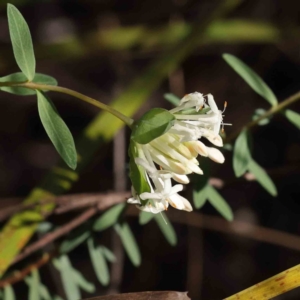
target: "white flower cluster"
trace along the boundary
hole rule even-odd
[[[178,106],[169,111],[175,116],[176,120],[174,124],[168,132],[144,145],[137,144],[139,156],[135,158],[135,163],[143,168],[147,181],[151,188],[151,192],[145,192],[138,195],[132,187],[133,198],[128,199],[128,203],[136,204],[139,209],[149,212],[158,213],[168,208],[169,204],[175,208],[181,210],[192,211],[192,206],[188,200],[177,193],[183,190],[183,184],[188,184],[189,182],[187,175],[192,173],[203,174],[197,159],[198,154],[209,158],[218,163],[224,163],[224,156],[218,149],[207,146],[197,139],[204,137],[216,146],[223,147],[223,141],[219,134],[220,129],[223,124],[223,112],[218,109],[213,97],[210,93],[206,96],[200,93],[195,92],[186,95],[182,98]],[[143,206],[140,200],[148,200],[147,205]],[[171,179],[179,183],[172,186]]]

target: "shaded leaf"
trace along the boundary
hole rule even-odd
[[[272,90],[271,90],[259,75],[255,73],[252,69],[239,59],[236,57],[230,54],[223,54],[223,57],[226,62],[244,79],[253,90],[260,95],[265,99],[273,106],[277,105],[278,102],[276,97]]]
[[[5,286],[4,289],[4,300],[15,300],[16,298],[15,299],[15,294],[13,289],[11,285],[9,284]]]
[[[67,255],[62,255],[61,257],[57,259],[53,259],[53,263],[56,268],[60,271],[61,278],[65,293],[67,297],[67,300],[70,300],[81,299],[81,296],[79,288],[73,276],[73,269],[71,264]]]
[[[177,243],[177,238],[176,233],[171,223],[167,217],[165,213],[161,212],[161,214],[155,214],[155,220],[157,223],[161,231],[170,245],[175,246]]]
[[[37,228],[37,232],[43,234],[48,232],[53,228],[53,224],[49,222],[45,221],[40,223],[39,223]]]
[[[71,239],[67,239],[63,241],[61,245],[60,244],[59,252],[63,254],[63,253],[67,253],[71,251],[81,244],[89,237],[90,233],[89,231],[86,231]]]
[[[82,274],[82,273],[77,270],[73,268],[73,270],[72,275],[74,280],[80,288],[89,293],[91,293],[95,292],[95,288],[94,284],[86,280],[86,279]]]
[[[40,295],[42,299],[47,300],[52,300],[51,296],[47,288],[44,284],[40,283],[39,288]]]
[[[13,48],[13,52],[17,63],[22,72],[23,72],[29,81],[33,80],[35,73],[35,60],[33,46],[30,31],[28,26],[25,20],[22,15],[16,7],[11,4],[7,4],[7,11],[9,28],[10,36]]]
[[[106,286],[109,284],[110,280],[110,275],[108,267],[102,251],[100,247],[99,246],[95,247],[94,242],[92,238],[89,238],[87,242],[88,244],[89,253],[91,258],[92,264],[97,278],[102,285]]]
[[[143,211],[142,210],[139,214],[139,223],[140,225],[144,225],[151,221],[155,216],[155,214]]]
[[[287,109],[283,112],[283,113],[287,119],[299,129],[300,129],[300,114],[294,111]]]
[[[250,163],[249,164],[249,171],[254,175],[256,179],[266,191],[267,191],[273,196],[277,196],[277,190],[275,185],[272,180],[263,168],[256,162],[252,159]]]
[[[200,209],[206,202],[208,197],[206,188],[207,186],[206,184],[202,189],[198,191],[199,190],[194,189],[193,192],[193,198],[194,206],[198,209]]]
[[[233,220],[233,215],[232,211],[230,207],[225,200],[218,192],[215,188],[209,185],[208,185],[206,189],[207,195],[209,201],[215,208],[226,220],[231,221]]]
[[[252,120],[256,120],[260,117],[266,113],[266,110],[262,108],[258,108],[257,110],[256,108],[254,115],[252,116]],[[270,121],[270,119],[269,118],[265,118],[261,120],[258,123],[258,125],[262,126],[267,125]]]
[[[234,147],[233,158],[233,168],[236,176],[239,177],[243,175],[246,171],[250,162],[251,158],[251,152],[250,154],[247,138],[247,131],[246,129],[241,132],[236,140]]]
[[[31,89],[22,87],[0,87],[0,90],[14,94],[26,96],[28,95],[32,95],[36,94],[36,90]],[[33,81],[35,83],[57,86],[57,82],[56,79],[50,76],[44,74],[38,73],[36,73],[34,78]],[[28,81],[26,77],[23,73],[19,72],[18,73],[14,73],[0,78],[0,82],[18,82],[22,83]]]
[[[147,112],[137,121],[133,125],[131,137],[134,141],[140,144],[146,144],[157,138],[162,135],[170,129],[173,125],[175,121],[175,116],[166,110],[161,108],[154,108]]]
[[[124,224],[116,224],[114,227],[116,231],[120,237],[125,250],[129,258],[134,266],[139,266],[141,262],[141,256],[139,248],[132,232],[128,224],[126,223],[122,223]]]
[[[75,147],[74,140],[70,131],[65,123],[60,116],[54,105],[51,100],[39,91],[37,91],[38,105],[38,109],[41,121],[45,129],[45,130],[54,146],[62,158],[70,168],[75,169],[77,165],[77,155]]]
[[[100,245],[100,249],[102,253],[107,260],[112,263],[116,262],[117,260],[114,254],[111,250],[106,247],[102,245],[101,247]]]
[[[31,273],[31,277],[25,279],[25,280],[29,287],[29,293],[28,300],[39,300],[40,298],[39,286],[40,282],[40,279],[37,268],[36,270],[35,268]]]
[[[64,300],[64,299],[57,295],[56,294],[53,298],[53,300]]]
[[[178,106],[180,102],[180,98],[175,95],[171,93],[165,93],[164,96],[165,99],[175,106]]]
[[[93,226],[93,230],[98,231],[102,231],[108,228],[117,223],[118,220],[120,215],[122,212],[125,206],[125,203],[120,203],[122,204],[118,204],[112,207],[105,212],[95,221]]]

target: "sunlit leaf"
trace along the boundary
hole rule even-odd
[[[31,89],[22,87],[0,87],[0,90],[14,94],[26,96],[36,94],[36,90]],[[36,73],[34,78],[33,81],[35,83],[43,84],[56,86],[58,84],[57,83],[56,79],[50,76],[44,74],[38,73]],[[28,81],[26,77],[23,73],[19,72],[18,73],[14,73],[0,78],[0,82],[18,82],[23,83],[27,81]]]
[[[243,175],[246,171],[250,162],[251,158],[251,154],[249,148],[247,138],[247,130],[243,130],[239,135],[235,142],[233,156],[233,168],[236,176],[239,177]]]
[[[294,111],[287,109],[283,112],[287,119],[299,129],[300,129],[300,114]]]
[[[139,223],[140,225],[144,225],[151,221],[155,216],[155,214],[143,211],[142,210],[139,214]]]
[[[14,55],[17,63],[22,72],[23,72],[29,81],[33,80],[35,73],[35,60],[33,46],[30,31],[28,26],[25,20],[22,15],[16,7],[11,4],[7,4],[7,11],[9,28],[10,36],[13,48]]]
[[[178,106],[180,101],[180,98],[175,95],[171,93],[166,93],[165,95],[164,93],[164,98],[168,101],[175,106]]]
[[[150,142],[156,138],[162,135],[170,129],[173,125],[175,121],[175,116],[166,110],[161,108],[154,108],[144,114],[139,120],[134,123],[132,131],[131,138],[136,142],[142,144],[146,144]]]
[[[123,223],[121,224],[116,224],[114,228],[119,235],[120,237],[125,250],[129,258],[134,266],[139,266],[141,262],[141,256],[139,248],[132,232],[128,224],[127,223]]]
[[[275,185],[272,180],[263,168],[256,162],[252,159],[250,162],[248,167],[250,172],[254,175],[256,179],[266,191],[267,191],[273,196],[277,196],[277,190]]]
[[[161,231],[170,245],[175,246],[177,243],[177,238],[176,233],[171,223],[167,217],[165,213],[162,212],[161,214],[155,214],[155,220],[157,223]]]
[[[67,253],[71,251],[81,244],[89,237],[90,233],[89,231],[86,231],[71,239],[67,239],[63,241],[61,245],[60,244],[59,252],[63,254],[63,253]]]
[[[108,228],[117,223],[118,220],[121,213],[122,213],[125,206],[125,203],[121,203],[112,207],[105,212],[95,221],[93,226],[93,230],[98,231],[102,231]]]
[[[225,199],[219,194],[215,188],[209,185],[208,185],[206,189],[207,195],[209,201],[215,208],[226,220],[231,221],[233,220],[233,215],[232,211],[230,207],[227,203]]]
[[[106,286],[109,284],[110,280],[110,275],[106,260],[105,259],[100,247],[99,246],[95,247],[94,242],[92,238],[89,238],[87,242],[88,244],[89,253],[91,258],[92,264],[97,278],[102,285]]]
[[[198,191],[199,190],[194,189],[193,192],[193,198],[194,204],[197,209],[200,209],[206,202],[208,197],[207,194],[207,188],[206,190],[207,185],[206,184],[203,188]]]
[[[9,284],[5,286],[4,289],[4,300],[15,300],[16,298],[15,299],[15,294],[13,289],[11,285]]]
[[[95,288],[94,284],[86,280],[86,279],[82,274],[82,273],[77,270],[73,268],[72,275],[74,280],[80,288],[89,293],[93,293],[95,292]]]
[[[52,260],[55,267],[59,270],[61,276],[62,284],[64,288],[65,293],[67,297],[67,300],[70,300],[81,299],[81,294],[78,286],[73,276],[73,269],[69,259],[67,255],[62,255],[60,258]]]
[[[236,57],[230,54],[223,54],[223,57],[226,62],[244,79],[253,90],[260,95],[265,99],[273,106],[277,105],[278,102],[276,97],[272,90],[271,90],[259,75],[255,73],[252,69],[239,59]]]
[[[37,91],[38,105],[38,109],[41,121],[48,135],[54,146],[60,155],[66,163],[70,168],[75,169],[77,165],[77,155],[73,137],[70,131],[65,123],[60,116],[54,105],[51,100],[39,91]]]
[[[102,245],[101,247],[100,245],[100,249],[104,256],[109,262],[113,263],[117,261],[117,260],[114,254],[111,250],[106,247]]]

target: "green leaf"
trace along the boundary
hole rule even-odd
[[[142,210],[139,214],[139,223],[140,225],[144,225],[148,223],[150,221],[155,217],[155,214],[143,211]]]
[[[165,99],[175,106],[178,106],[180,102],[180,98],[175,95],[171,93],[165,93],[164,96]]]
[[[29,81],[33,80],[35,73],[35,64],[36,66],[33,47],[30,31],[28,26],[25,20],[22,15],[16,7],[12,4],[8,4],[7,7],[8,20],[10,36],[13,48],[14,55],[17,63],[22,72],[23,72]]]
[[[233,215],[232,211],[230,207],[225,200],[217,191],[215,188],[209,185],[208,185],[206,189],[207,191],[207,196],[209,201],[215,208],[226,220],[231,221],[233,220]]]
[[[45,221],[40,223],[39,223],[37,228],[37,232],[41,234],[47,233],[48,232],[53,228],[53,224],[49,222]]]
[[[141,256],[139,248],[132,232],[128,224],[126,223],[122,223],[124,224],[116,224],[114,227],[116,231],[119,235],[120,237],[125,250],[129,258],[134,266],[139,266],[141,263]]]
[[[53,298],[53,300],[64,300],[64,299],[57,295],[56,294]]]
[[[233,168],[236,176],[239,177],[243,175],[246,171],[250,162],[251,158],[251,152],[250,154],[247,138],[247,131],[245,128],[239,135],[235,142],[233,156]]]
[[[299,129],[300,129],[300,114],[294,111],[287,109],[283,112],[283,113],[287,119]]]
[[[131,139],[140,144],[146,144],[157,138],[162,135],[170,129],[173,125],[175,121],[175,116],[166,110],[161,108],[154,108],[144,114],[139,120],[134,123],[131,136]]]
[[[259,75],[255,73],[252,69],[239,59],[236,57],[232,55],[228,54],[223,54],[223,59],[242,77],[254,91],[260,95],[265,99],[273,106],[277,105],[278,102],[276,97],[272,90],[271,90]]]
[[[40,279],[37,268],[36,270],[35,268],[31,273],[32,274],[31,277],[25,279],[25,280],[29,287],[29,294],[28,299],[31,300],[39,300],[40,298],[39,285],[40,283]]]
[[[123,211],[125,206],[125,203],[121,203],[112,207],[105,212],[95,221],[93,226],[93,230],[98,231],[102,231],[108,228],[117,223],[118,219],[119,219],[120,215]]]
[[[157,223],[161,231],[170,245],[175,246],[177,243],[177,238],[176,233],[171,223],[167,217],[165,213],[162,212],[161,214],[155,214],[155,220]]]
[[[89,237],[90,233],[89,231],[86,231],[82,233],[74,238],[64,240],[60,246],[59,251],[62,254],[67,253],[71,251],[81,244]]]
[[[202,189],[198,191],[199,190],[194,189],[193,192],[193,196],[194,206],[198,209],[202,208],[202,207],[206,202],[208,197],[207,192],[207,185],[208,187],[207,183]]]
[[[252,120],[256,120],[260,117],[266,113],[266,110],[262,108],[257,108],[255,111],[253,117],[252,115]],[[269,118],[265,118],[261,120],[258,123],[258,125],[262,126],[267,125],[270,121],[270,119]]]
[[[45,300],[52,300],[51,296],[46,286],[40,282],[39,286],[39,290],[41,298]]]
[[[54,105],[51,100],[39,91],[37,91],[38,103],[38,109],[41,121],[48,135],[54,146],[60,155],[66,163],[70,168],[75,169],[77,165],[77,155],[74,142],[72,135],[67,126],[60,116]]]
[[[102,285],[106,286],[109,284],[110,280],[110,276],[108,267],[102,251],[101,250],[100,246],[94,247],[94,242],[92,238],[89,238],[87,242],[88,244],[89,253],[91,258],[92,264],[96,275],[99,281]]]
[[[31,89],[22,87],[0,87],[0,90],[3,91],[14,94],[23,96],[34,95],[36,94],[36,90]],[[33,82],[36,83],[50,85],[57,86],[57,82],[56,79],[50,76],[44,74],[38,73],[36,73]],[[23,73],[19,72],[18,73],[14,73],[0,78],[0,82],[18,82],[22,83],[27,81],[26,77]]]
[[[135,163],[135,158],[141,156],[143,156],[143,152],[140,148],[140,145],[139,145],[132,140],[130,141],[129,150],[129,155],[130,159],[129,168],[130,169],[129,176],[130,178],[135,191],[139,195],[144,192],[150,192],[151,188],[148,182],[146,177],[145,170],[140,166]],[[146,205],[147,201],[143,200],[141,200],[142,205]]]
[[[73,270],[72,275],[74,280],[80,288],[89,293],[93,293],[95,292],[95,288],[94,284],[86,280],[86,279],[82,274],[82,273],[77,270],[73,268]]]
[[[267,191],[273,196],[277,196],[277,190],[275,185],[272,180],[263,168],[256,162],[252,159],[249,164],[249,171],[254,175],[256,179],[266,191]]]
[[[116,262],[117,260],[114,254],[111,250],[104,246],[100,246],[100,249],[102,253],[107,260],[112,263]]]
[[[69,259],[67,255],[62,255],[61,257],[57,259],[53,259],[53,263],[56,268],[60,271],[61,278],[65,293],[67,297],[67,300],[70,300],[81,299],[81,294],[76,282],[74,279],[73,274],[74,269],[73,269]]]
[[[15,294],[13,289],[11,285],[9,284],[5,286],[4,289],[4,300],[15,300],[16,298],[15,299]]]

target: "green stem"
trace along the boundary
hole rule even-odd
[[[243,129],[251,129],[251,128],[256,126],[262,120],[268,118],[273,115],[280,112],[281,111],[297,101],[300,100],[300,92],[297,93],[289,97],[277,105],[272,107],[262,115],[258,118],[246,124],[242,129],[235,132],[229,136],[226,140],[226,142],[229,142],[236,138]]]
[[[131,127],[134,121],[134,120],[124,115],[118,111],[111,107],[97,100],[80,93],[70,89],[62,87],[43,84],[42,84],[31,82],[18,83],[14,82],[2,82],[1,81],[0,86],[22,87],[37,90],[53,91],[70,95],[83,101],[93,105],[108,112],[112,114],[116,117],[118,118],[130,127]]]

